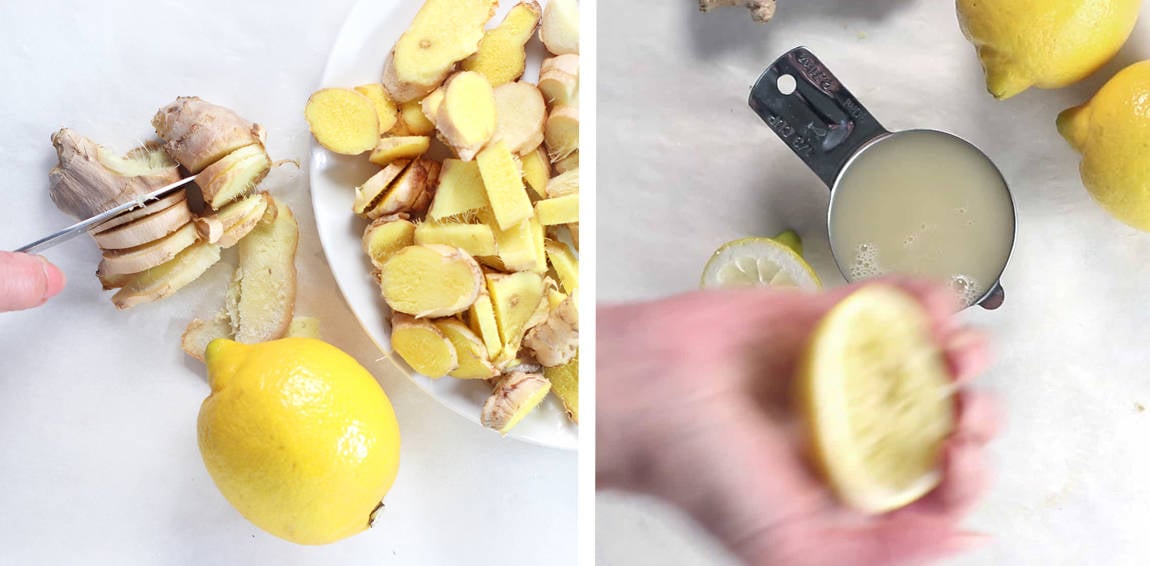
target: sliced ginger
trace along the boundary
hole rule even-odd
[[[420,102],[420,106],[423,113],[428,122],[435,124],[438,116],[439,109],[445,97],[445,89],[440,87],[430,93]]]
[[[486,148],[476,157],[487,197],[499,228],[506,230],[511,228],[533,215],[531,203],[524,186],[523,178],[515,159],[507,147],[500,141]]]
[[[417,226],[414,232],[414,239],[416,244],[438,244],[458,248],[473,256],[487,256],[496,254],[496,244],[494,235],[491,228],[484,224],[474,224],[423,222]]]
[[[370,210],[377,206],[395,179],[413,162],[409,160],[398,160],[392,162],[355,189],[355,196],[353,204],[353,212],[358,215],[364,215]]]
[[[472,212],[489,206],[478,164],[474,161],[462,161],[454,159],[445,159],[442,165],[439,181],[428,215],[434,220],[442,220]]]
[[[578,287],[579,280],[578,273],[578,260],[572,250],[566,244],[549,239],[545,244],[546,254],[560,281],[561,288],[568,294],[575,292]]]
[[[489,144],[503,142],[511,152],[517,155],[524,155],[539,147],[544,141],[544,126],[547,113],[544,98],[537,88],[529,83],[513,82],[496,87],[493,92],[496,112],[496,127]]]
[[[579,190],[579,173],[578,168],[561,173],[549,180],[546,186],[545,191],[547,198],[556,198],[573,194],[577,194]]]
[[[551,382],[538,374],[514,372],[500,379],[491,395],[484,405],[481,420],[484,425],[501,433],[506,434],[545,399],[551,387]]]
[[[234,299],[230,313],[237,342],[254,343],[282,338],[286,333],[293,317],[296,293],[296,277],[295,258],[298,242],[298,226],[293,213],[287,205],[273,201],[269,199],[269,209],[276,210],[270,222],[262,222],[238,243],[238,264],[230,291]],[[273,215],[265,213],[265,220]]]
[[[578,424],[579,420],[579,375],[579,363],[578,354],[570,362],[556,367],[548,367],[544,369],[544,376],[552,383],[551,392],[560,400],[572,422]]]
[[[478,297],[484,282],[483,273],[473,258],[456,248],[439,245],[412,245],[393,254],[380,266],[380,281],[383,298],[393,310],[420,318],[452,316],[466,310]]]
[[[579,193],[539,200],[536,204],[536,216],[541,225],[546,226],[560,225],[578,222],[579,218]]]
[[[385,132],[391,130],[397,122],[398,118],[398,110],[396,105],[382,84],[374,83],[376,84],[367,84],[354,87],[354,90],[365,96],[371,100],[376,110],[378,122],[378,132]]]
[[[519,272],[511,274],[487,273],[486,278],[487,290],[490,295],[504,353],[518,353],[524,335],[544,298],[544,283],[541,275],[531,272]]]
[[[551,177],[550,162],[543,147],[538,147],[522,156],[521,161],[524,181],[529,188],[531,188],[538,198],[546,198],[546,187]]]
[[[486,23],[494,14],[499,0],[426,0],[409,27],[398,40],[385,64],[383,83],[394,99],[401,103],[421,98],[442,84],[456,63],[477,52],[479,42],[484,37]]]
[[[426,136],[399,136],[381,138],[368,159],[374,164],[384,167],[398,160],[409,160],[423,155],[430,147],[430,138]]]
[[[137,273],[156,267],[173,259],[183,250],[196,243],[198,237],[194,224],[188,223],[182,227],[168,235],[140,246],[119,250],[106,250],[97,271],[99,276],[110,276]]]
[[[463,161],[471,161],[490,140],[495,130],[496,122],[496,111],[493,90],[489,82],[479,73],[465,71],[456,74],[445,84],[444,99],[439,106],[435,123],[446,143],[452,147]]]
[[[217,210],[230,202],[251,192],[270,171],[272,163],[262,143],[237,149],[204,169],[197,177],[196,183],[201,189],[205,202],[213,209]]]
[[[577,105],[579,85],[579,55],[566,54],[544,60],[541,66],[538,87],[550,107]]]
[[[536,0],[526,0],[513,7],[498,27],[487,31],[478,45],[478,52],[462,62],[461,66],[463,70],[479,72],[485,76],[494,87],[520,79],[525,70],[526,58],[525,46],[534,34],[542,15],[542,10]]]
[[[554,107],[548,116],[544,126],[544,138],[551,160],[555,162],[565,159],[579,149],[579,114],[578,107],[564,105]]]
[[[478,212],[479,219],[489,225],[495,236],[497,252],[497,258],[483,257],[484,262],[501,271],[519,271],[532,270],[537,265],[536,250],[533,240],[533,233],[531,224],[529,220],[525,220],[507,230],[500,229],[494,219],[489,209],[485,209]]]
[[[374,220],[365,230],[362,241],[364,250],[369,257],[373,265],[378,269],[386,259],[396,252],[404,248],[415,244],[415,224],[404,218],[392,217],[385,217]]]
[[[110,250],[122,249],[145,245],[150,242],[163,238],[192,221],[192,214],[185,199],[178,204],[123,225],[92,235],[101,249]]]
[[[219,245],[223,248],[229,248],[233,246],[254,229],[258,222],[264,217],[269,205],[269,197],[264,194],[257,194],[250,197],[234,202],[223,207],[218,211],[195,220],[197,231],[200,238]]]
[[[220,247],[206,242],[198,242],[179,253],[170,261],[135,275],[118,285],[119,291],[113,295],[112,302],[120,309],[127,309],[145,303],[156,301],[169,296],[201,276],[220,259]]]
[[[173,159],[195,175],[225,156],[243,147],[263,143],[265,134],[261,127],[241,117],[230,109],[209,103],[197,97],[178,97],[175,102],[159,110],[153,118],[152,123],[157,134],[166,142],[164,148]]]
[[[440,169],[439,162],[421,158],[417,158],[408,165],[398,177],[387,186],[386,191],[363,213],[366,218],[373,219],[398,214],[411,214],[420,215],[427,211],[436,185]]]
[[[92,229],[90,233],[94,235],[163,211],[173,206],[181,205],[187,207],[187,194],[182,191],[177,191],[166,196],[151,202],[141,207],[121,214],[112,219],[105,222]]]
[[[544,10],[540,27],[540,38],[547,50],[556,55],[575,54],[579,53],[579,8],[576,0],[549,0]]]
[[[469,310],[468,314],[469,326],[474,333],[481,337],[490,360],[502,352],[502,344],[492,302],[485,288]]]
[[[481,338],[466,325],[457,319],[443,319],[435,322],[435,326],[454,346],[458,362],[457,368],[449,372],[450,376],[462,379],[487,379],[497,376],[497,371],[489,359],[485,345]]]
[[[436,124],[424,114],[421,101],[409,101],[401,105],[400,110],[401,120],[405,131],[410,135],[426,136],[432,133],[436,130]]]
[[[392,312],[391,347],[413,370],[427,377],[436,378],[444,377],[460,367],[455,345],[444,334],[437,325],[429,321],[415,318],[401,312]]]
[[[305,107],[305,116],[310,130],[318,143],[332,152],[347,155],[358,155],[375,147],[381,132],[378,113],[375,103],[366,95],[351,89],[341,88],[324,88],[312,94]]]

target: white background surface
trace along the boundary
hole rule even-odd
[[[636,0],[612,3],[610,18],[600,18],[599,209],[599,292],[601,300],[635,300],[691,290],[709,254],[725,241],[751,235],[770,236],[790,226],[801,232],[811,262],[828,285],[841,285],[826,243],[827,190],[746,106],[750,86],[775,58],[799,44],[808,45],[889,129],[934,128],[952,131],[986,150],[1011,182],[1020,217],[1017,247],[1004,279],[1008,299],[1000,312],[967,312],[965,319],[990,331],[997,346],[997,363],[979,384],[997,393],[1008,410],[1006,431],[989,449],[997,483],[967,525],[995,537],[983,550],[962,557],[954,564],[1144,565],[1150,555],[1150,482],[1150,411],[1138,412],[1136,402],[1150,407],[1150,305],[1145,292],[1150,279],[1150,236],[1123,226],[1093,204],[1077,178],[1078,157],[1057,135],[1054,124],[1058,111],[1087,99],[1104,81],[1129,63],[1150,57],[1150,22],[1143,22],[1117,59],[1085,83],[1063,91],[1031,91],[1001,104],[986,94],[978,59],[959,31],[952,2],[941,0],[781,0],[775,22],[760,27],[740,8],[700,15],[693,0]],[[658,564],[669,566],[728,563],[729,558],[678,515],[653,502],[611,495],[599,496],[597,556],[601,565]]]
[[[118,313],[93,276],[100,255],[91,240],[76,240],[45,253],[71,278],[65,292],[40,309],[0,316],[0,564],[430,564],[572,564],[575,551],[576,454],[502,439],[442,407],[383,361],[338,294],[316,237],[305,174],[280,171],[273,181],[274,193],[292,206],[301,224],[299,313],[321,317],[324,337],[352,354],[375,373],[397,409],[403,440],[400,474],[374,529],[337,544],[319,548],[297,546],[267,535],[240,517],[219,494],[206,473],[196,447],[195,419],[208,390],[201,366],[179,351],[179,337],[191,316],[208,314],[220,304],[228,272],[220,267],[170,300]],[[49,134],[64,125],[124,151],[151,134],[151,114],[179,95],[197,95],[232,108],[267,127],[272,157],[306,159],[310,140],[301,111],[308,95],[318,86],[330,46],[353,2],[130,1],[113,2],[6,2],[0,14],[0,71],[5,87],[0,95],[0,152],[7,206],[0,213],[0,248],[12,249],[72,222],[54,208],[47,196],[47,172],[56,161]]]

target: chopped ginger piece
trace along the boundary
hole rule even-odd
[[[551,387],[551,382],[540,375],[520,372],[514,372],[499,381],[493,393],[484,405],[481,419],[484,426],[495,430],[502,434],[506,434],[545,399]]]
[[[469,310],[468,315],[471,330],[481,337],[490,359],[500,354],[502,348],[502,344],[499,334],[492,303],[485,289]]]
[[[458,248],[473,256],[481,256],[494,255],[496,251],[496,242],[491,228],[484,224],[471,224],[424,222],[417,226],[414,234],[415,244],[438,244]]]
[[[545,141],[551,160],[557,162],[567,158],[579,149],[579,116],[578,107],[566,106],[558,106],[553,108],[545,123],[544,130]]]
[[[440,330],[436,325],[428,321],[414,318],[403,313],[392,312],[391,344],[394,351],[415,371],[430,378],[439,378],[447,375],[459,367],[455,346]]]
[[[398,117],[398,110],[396,105],[382,84],[374,83],[376,84],[367,84],[354,87],[354,90],[367,97],[372,101],[376,109],[379,122],[379,132],[385,132],[391,130],[396,124]]]
[[[563,243],[551,240],[545,242],[546,254],[560,281],[561,288],[568,294],[573,293],[578,287],[579,280],[578,273],[578,260],[570,247]]]
[[[541,146],[526,154],[521,158],[521,162],[523,171],[523,177],[528,187],[532,189],[539,198],[547,198],[546,187],[550,179],[550,163],[545,151]]]
[[[332,152],[348,155],[357,155],[375,147],[380,135],[379,117],[375,105],[370,98],[352,89],[338,88],[325,88],[314,93],[309,99],[305,107],[305,117],[312,133],[318,143]]]
[[[502,85],[493,89],[496,112],[496,127],[489,144],[503,142],[513,154],[524,155],[539,147],[544,142],[544,127],[546,116],[546,105],[542,95],[536,87],[528,83],[516,82]]]
[[[406,219],[394,217],[384,217],[375,220],[365,229],[363,237],[363,246],[373,265],[378,269],[388,257],[402,249],[415,244],[415,225]]]
[[[465,71],[456,74],[445,85],[444,98],[438,109],[435,125],[442,134],[444,139],[458,154],[461,160],[471,161],[488,142],[494,133],[496,124],[496,110],[493,89],[484,76],[477,73]]]
[[[545,98],[550,107],[577,105],[579,85],[579,55],[566,54],[544,60],[541,67],[538,87]]]
[[[477,157],[479,168],[487,196],[499,228],[506,230],[533,216],[533,211],[530,199],[527,195],[521,173],[514,157],[503,143],[499,142],[484,149]]]
[[[481,209],[489,206],[478,164],[474,161],[469,162],[446,158],[443,163],[438,186],[428,214],[432,219],[441,220]]]
[[[456,63],[477,52],[479,42],[485,34],[485,26],[495,12],[499,0],[425,0],[410,26],[400,37],[384,65],[383,83],[394,99],[400,103],[422,98],[443,83]]]
[[[487,290],[492,302],[504,352],[513,353],[518,352],[524,335],[544,298],[544,286],[542,277],[538,273],[528,272],[520,272],[511,274],[486,273]]]
[[[458,367],[449,373],[450,376],[462,379],[488,379],[496,376],[497,372],[488,357],[486,348],[482,340],[466,325],[456,319],[443,319],[435,322],[436,326],[445,337],[452,343],[455,348],[458,360]]]
[[[494,87],[517,80],[524,74],[526,60],[525,45],[534,34],[542,15],[542,10],[536,0],[526,0],[513,7],[498,27],[487,31],[479,43],[477,53],[464,60],[461,65],[463,70],[479,72],[485,76]]]
[[[544,376],[552,383],[551,392],[559,398],[572,422],[578,424],[579,420],[579,363],[578,354],[574,359],[562,366],[544,368]]]
[[[420,101],[409,101],[401,105],[400,110],[400,118],[407,132],[411,135],[427,136],[434,132],[436,128],[435,124],[424,115]]]
[[[478,297],[484,283],[482,270],[472,257],[456,248],[439,245],[414,245],[403,249],[391,255],[380,267],[380,279],[383,298],[393,310],[420,318],[452,316],[466,310]]]
[[[430,138],[426,136],[399,136],[381,138],[369,158],[372,163],[384,167],[397,160],[408,160],[421,156],[427,152],[430,146]]]
[[[579,193],[568,195],[540,200],[536,204],[536,217],[543,226],[551,226],[579,222]]]
[[[569,54],[579,54],[579,8],[576,0],[549,0],[544,10],[540,30],[540,39],[551,53],[558,55]]]

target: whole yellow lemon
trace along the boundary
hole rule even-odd
[[[1024,91],[1030,87],[1057,88],[1075,83],[1087,77],[1111,59],[1122,47],[1134,28],[1140,10],[1141,0],[957,0],[958,18],[964,34],[976,47],[986,74],[988,90],[998,99],[1007,99]]]
[[[207,347],[206,355],[211,393],[203,403],[198,418],[199,447],[207,469],[221,493],[246,519],[272,534],[295,543],[317,545],[336,541],[366,530],[397,474],[400,442],[397,422],[389,400],[371,374],[346,353],[318,339],[288,338],[257,344],[243,344],[224,339],[215,340]]]
[[[1057,124],[1060,133],[1083,157],[1080,169],[1083,182],[1090,194],[1111,214],[1126,223],[1141,230],[1150,231],[1150,118],[1150,60],[1131,65],[1115,76],[1086,104],[1064,111],[1058,118]]]

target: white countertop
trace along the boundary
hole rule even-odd
[[[201,564],[574,564],[576,541],[576,454],[501,439],[453,413],[419,390],[380,356],[337,291],[317,238],[305,174],[280,171],[272,190],[295,210],[301,224],[298,313],[321,317],[323,337],[353,355],[377,376],[396,408],[403,440],[400,475],[373,530],[326,547],[302,547],[271,537],[246,521],[220,496],[203,467],[196,445],[195,421],[200,403],[208,392],[202,366],[182,353],[178,340],[191,316],[208,314],[221,303],[227,273],[219,268],[172,298],[125,312],[115,310],[93,275],[100,255],[91,239],[78,239],[44,253],[70,277],[67,289],[41,309],[0,315],[0,561],[9,564],[105,563],[162,565]],[[0,214],[0,247],[11,249],[71,223],[47,197],[47,172],[56,162],[49,135],[63,125],[123,151],[149,136],[151,114],[179,95],[195,95],[232,108],[267,128],[272,157],[306,159],[311,141],[301,114],[305,100],[318,85],[330,46],[354,0],[315,2],[156,1],[133,0],[107,3],[68,1],[6,3],[0,18],[0,75],[6,78],[0,101],[0,164],[5,176],[6,207]]]
[[[692,289],[707,258],[722,242],[749,235],[772,235],[790,226],[801,232],[810,260],[828,285],[842,284],[829,254],[826,232],[827,190],[746,106],[750,86],[774,59],[794,46],[808,45],[889,129],[938,128],[968,138],[994,158],[1011,183],[1018,210],[1019,230],[1015,254],[1005,276],[1006,304],[997,312],[969,311],[964,318],[987,329],[995,339],[998,361],[979,384],[997,394],[1008,410],[1006,431],[988,450],[997,481],[966,526],[995,536],[987,547],[958,559],[954,564],[1145,565],[1150,555],[1150,482],[1150,411],[1140,412],[1137,403],[1150,407],[1150,305],[1145,291],[1150,280],[1150,235],[1123,226],[1092,203],[1077,176],[1078,157],[1057,134],[1053,123],[1059,111],[1088,99],[1104,81],[1129,63],[1150,57],[1150,21],[1145,17],[1119,58],[1083,84],[1060,91],[1031,91],[1007,102],[995,102],[986,92],[974,50],[961,36],[952,2],[933,0],[780,1],[775,22],[755,26],[744,10],[734,8],[701,15],[692,0],[636,0],[612,3],[609,17],[600,18],[599,179],[599,300],[629,300],[667,295]],[[602,493],[598,498],[597,559],[602,566],[726,564],[731,559],[681,516],[655,502]]]

